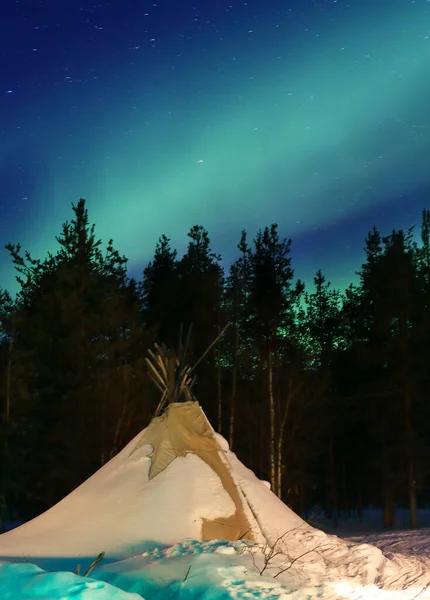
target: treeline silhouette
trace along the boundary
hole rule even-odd
[[[385,527],[393,526],[395,505],[410,507],[410,527],[417,527],[417,508],[429,503],[430,425],[430,211],[423,212],[420,238],[412,229],[393,231],[384,238],[375,227],[365,239],[365,261],[360,270],[358,283],[343,291],[333,289],[318,269],[311,292],[294,275],[291,258],[291,241],[281,238],[276,225],[265,227],[250,242],[245,231],[238,242],[238,257],[227,272],[221,267],[221,257],[212,251],[208,232],[199,225],[189,230],[187,252],[180,258],[167,237],[162,235],[140,281],[127,277],[126,258],[115,249],[111,240],[104,249],[89,221],[85,200],[80,200],[58,238],[58,251],[43,260],[34,259],[18,245],[6,245],[18,273],[20,291],[14,300],[6,290],[0,293],[1,472],[0,497],[2,519],[29,519],[56,503],[114,455],[149,422],[160,399],[146,372],[145,357],[156,341],[176,349],[180,332],[191,329],[188,364],[196,363],[215,339],[219,338],[197,367],[196,395],[215,428],[222,433],[242,461],[272,485],[273,491],[305,517],[309,508],[319,503],[336,525],[340,512],[359,511],[369,504],[383,506]]]

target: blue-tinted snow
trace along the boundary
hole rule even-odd
[[[141,600],[140,596],[126,592],[102,581],[81,577],[69,572],[60,572],[48,573],[36,566],[28,563],[13,564],[0,562],[0,600],[128,600]]]
[[[326,571],[318,582],[311,579],[315,564],[295,565],[280,576],[276,564],[261,574],[264,557],[260,548],[245,542],[234,542],[185,540],[180,543],[162,548],[158,547],[135,556],[117,562],[99,565],[91,572],[91,578],[85,579],[70,572],[45,572],[36,566],[26,563],[14,564],[0,563],[0,600],[127,600],[228,600],[310,600],[317,598],[324,600],[354,599],[379,600],[410,600],[419,595],[421,600],[430,600],[430,592],[425,586],[430,574],[430,564],[419,563],[421,577],[414,577],[418,574],[416,561],[387,561],[380,579],[367,583],[354,576],[338,575],[330,578],[331,567],[327,564]],[[399,587],[399,577],[402,573],[408,575],[407,585]]]

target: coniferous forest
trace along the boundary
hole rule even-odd
[[[181,332],[191,332],[187,364],[197,363],[195,393],[215,429],[222,433],[241,460],[259,476],[271,482],[273,491],[303,517],[312,506],[321,505],[334,523],[342,515],[370,504],[383,507],[385,527],[394,525],[394,506],[409,507],[411,528],[417,526],[417,508],[430,502],[430,358],[430,211],[423,211],[421,231],[410,229],[382,233],[372,228],[364,242],[364,263],[357,266],[358,280],[345,291],[334,290],[315,264],[314,286],[308,291],[294,272],[291,241],[283,238],[276,225],[264,226],[252,240],[244,230],[237,243],[237,260],[226,270],[221,265],[221,257],[212,251],[209,233],[200,225],[189,230],[187,251],[180,258],[167,237],[161,235],[152,259],[138,280],[127,277],[127,260],[111,242],[103,246],[88,215],[84,199],[79,201],[57,238],[57,251],[43,260],[35,259],[19,245],[6,245],[18,274],[20,289],[15,299],[4,289],[0,295],[1,342],[0,347],[0,489],[1,519],[29,519],[52,506],[111,458],[149,422],[161,397],[148,375],[144,358],[157,341],[175,350]]]

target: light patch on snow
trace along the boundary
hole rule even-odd
[[[243,600],[250,599],[279,600],[308,600],[315,597],[324,600],[380,600],[411,600],[419,594],[420,600],[430,600],[430,592],[418,584],[405,589],[400,586],[384,589],[378,584],[363,584],[356,579],[338,577],[332,581],[328,577],[313,581],[313,564],[296,566],[278,575],[276,569],[266,571],[261,575],[261,567],[264,563],[264,556],[252,554],[250,545],[242,542],[235,543],[189,540],[169,548],[156,550],[115,564],[100,566],[93,576],[127,591],[133,591],[150,600],[162,600],[178,596],[203,600]]]
[[[334,589],[337,596],[349,600],[412,600],[419,597],[426,600],[429,596],[424,594],[423,588],[412,587],[408,589],[387,590],[379,588],[375,585],[359,586],[354,585],[349,582],[342,582],[335,585]]]
[[[228,554],[230,555],[235,554],[235,548],[231,546],[220,546],[214,551],[220,554]]]

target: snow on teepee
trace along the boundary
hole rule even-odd
[[[226,441],[213,430],[202,409],[191,393],[191,370],[181,366],[180,361],[161,347],[148,361],[150,372],[162,393],[162,399],[157,410],[158,416],[115,457],[64,499],[45,513],[16,529],[0,536],[0,557],[19,557],[34,558],[95,556],[103,550],[109,558],[125,556],[152,545],[172,544],[187,538],[199,540],[217,539],[254,541],[272,546],[286,533],[300,529],[300,544],[306,544],[306,538],[315,531],[276,497],[265,482],[260,481],[229,449]]]

